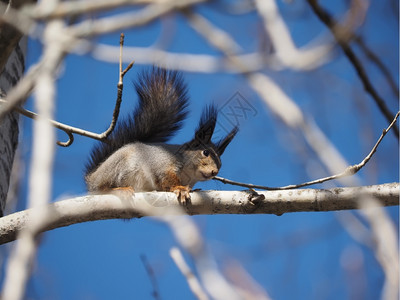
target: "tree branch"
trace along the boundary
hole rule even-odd
[[[148,276],[150,280],[151,284],[153,288],[152,295],[155,300],[161,300],[161,299],[156,278],[156,275],[153,269],[147,260],[147,259],[146,255],[142,254],[141,253],[140,258],[141,260]]]
[[[69,147],[73,142],[74,138],[73,134],[77,134],[98,140],[103,141],[109,136],[114,129],[119,115],[120,107],[122,101],[123,85],[123,78],[126,74],[132,67],[135,61],[133,61],[122,71],[122,51],[124,40],[124,36],[121,32],[120,41],[120,51],[119,78],[117,86],[117,97],[115,105],[111,122],[109,128],[105,131],[99,134],[68,125],[64,124],[54,120],[50,120],[50,123],[55,127],[63,131],[67,134],[69,138],[67,142],[63,142],[57,141],[58,146]],[[33,112],[18,106],[13,109],[25,116],[35,120],[40,116]],[[0,103],[4,103],[4,105],[9,105],[8,101],[0,99]]]
[[[41,10],[34,6],[31,11],[27,11],[30,17],[35,19],[45,21],[49,19],[57,18],[74,17],[85,14],[91,14],[114,9],[126,6],[141,5],[154,3],[163,2],[163,0],[159,1],[149,0],[115,0],[111,1],[107,0],[96,0],[96,1],[62,2],[59,3],[50,9],[45,10]]]
[[[212,24],[209,20],[198,14],[187,11],[186,16],[191,26],[211,45],[223,53],[242,74],[247,80],[249,85],[261,98],[276,116],[286,125],[293,130],[299,130],[308,144],[316,154],[321,162],[328,170],[332,174],[339,173],[349,165],[337,149],[314,122],[310,117],[307,118],[298,104],[291,99],[283,90],[280,86],[275,83],[270,77],[261,72],[246,72],[246,67],[244,63],[238,59],[234,50],[237,48],[235,40],[226,32]],[[345,178],[352,181],[345,181],[344,186],[358,186],[357,178],[353,177]]]
[[[127,28],[142,26],[151,22],[162,16],[174,11],[195,5],[207,1],[205,0],[180,0],[178,1],[164,1],[161,3],[147,5],[141,10],[130,13],[121,14],[111,17],[104,18],[97,20],[91,20],[83,21],[76,25],[70,26],[67,33],[78,38],[85,38],[114,32],[123,30]]]
[[[125,57],[135,57],[135,62],[143,65],[150,64],[156,64],[167,65],[169,69],[181,70],[185,71],[203,73],[225,72],[236,73],[239,71],[234,67],[230,61],[223,56],[217,55],[182,53],[176,53],[167,51],[153,47],[124,47]],[[263,55],[257,52],[250,52],[252,53],[239,54],[237,55],[241,61],[243,61],[247,68],[248,73],[249,72],[262,70],[268,63],[272,68],[273,63],[270,62],[271,58]],[[115,62],[117,57],[116,53],[119,51],[117,47],[104,44],[94,44],[91,51],[94,58],[104,61],[111,62]]]
[[[386,79],[393,92],[393,93],[398,99],[400,96],[399,89],[396,82],[391,74],[389,70],[381,60],[379,56],[374,53],[365,43],[363,38],[360,36],[356,36],[355,35],[354,40],[365,54],[370,61],[372,62],[379,68]]]
[[[365,90],[370,94],[373,99],[388,122],[390,123],[393,118],[393,115],[388,108],[384,100],[380,96],[372,84],[362,64],[357,57],[351,48],[346,38],[342,38],[341,34],[346,31],[341,29],[341,28],[329,13],[319,5],[317,0],[307,0],[314,12],[317,16],[330,30],[338,43],[351,63],[355,69],[360,79],[363,84]],[[396,126],[393,131],[397,139],[399,139],[399,131]]]
[[[274,46],[274,52],[278,62],[289,68],[296,70],[307,70],[315,68],[325,64],[333,47],[333,43],[319,44],[315,46],[306,45],[301,48],[296,47],[288,29],[279,12],[277,3],[274,1],[255,0],[255,6],[264,24],[264,29]]]
[[[195,274],[192,271],[184,259],[184,258],[181,252],[177,247],[174,247],[170,249],[170,255],[176,265],[182,274],[185,278],[188,284],[190,289],[195,297],[199,300],[206,300],[210,299],[208,297]]]
[[[387,133],[393,126],[396,122],[400,114],[400,110],[395,116],[388,128],[384,129],[381,135],[376,143],[368,155],[359,163],[348,167],[341,173],[326,177],[314,180],[299,184],[294,184],[281,187],[270,187],[252,184],[243,183],[230,180],[222,177],[216,176],[212,179],[220,181],[226,184],[230,184],[254,189],[254,188],[266,190],[285,190],[298,188],[308,186],[325,182],[331,180],[333,180],[356,174],[359,171],[366,165],[376,151],[379,145]]]
[[[374,186],[322,189],[311,189],[280,191],[268,191],[256,193],[249,191],[203,191],[191,193],[191,202],[186,208],[186,213],[190,215],[211,214],[274,214],[279,215],[290,212],[349,210],[358,208],[360,198],[365,195],[371,196],[377,199],[381,206],[392,206],[399,205],[399,183],[388,183]],[[52,218],[41,228],[40,232],[84,222],[97,220],[137,218],[146,215],[155,215],[159,216],[170,212],[172,208],[180,208],[179,204],[174,193],[160,192],[150,192],[148,193],[135,193],[133,197],[119,197],[115,195],[91,195],[64,200],[53,203],[48,206],[51,212]],[[32,208],[0,218],[0,245],[15,240],[18,232],[25,228],[33,212]],[[146,210],[146,214],[141,213]]]

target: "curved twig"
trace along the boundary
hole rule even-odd
[[[270,187],[259,185],[238,182],[227,179],[217,176],[212,179],[220,181],[225,184],[229,184],[249,188],[253,188],[267,190],[285,190],[299,188],[316,184],[322,183],[327,181],[354,175],[366,165],[376,151],[378,147],[382,140],[389,130],[393,127],[397,120],[400,114],[399,110],[388,127],[384,129],[381,135],[372,149],[368,155],[358,164],[350,166],[342,172],[338,174],[326,177],[303,183],[299,184],[294,184],[281,187]]]
[[[53,126],[65,132],[69,136],[69,140],[66,142],[62,142],[58,141],[57,143],[59,146],[66,147],[70,146],[73,142],[74,138],[73,134],[84,136],[101,141],[105,141],[114,129],[116,125],[119,116],[120,106],[122,101],[123,85],[123,78],[128,71],[133,67],[134,61],[133,61],[122,71],[122,59],[120,57],[120,69],[119,80],[117,86],[117,98],[113,113],[113,116],[109,128],[105,131],[99,134],[84,130],[80,128],[67,125],[54,120],[50,121]],[[23,115],[32,119],[37,119],[38,115],[34,112],[30,111],[19,106],[13,107],[13,109]],[[120,56],[122,57],[122,50],[124,37],[123,33],[121,33],[120,44],[121,51]],[[8,101],[0,99],[0,103],[7,105]]]
[[[57,141],[57,145],[64,147],[68,147],[69,146],[73,143],[74,139],[74,137],[72,133],[66,130],[62,129],[67,134],[69,138],[68,141],[65,142]]]

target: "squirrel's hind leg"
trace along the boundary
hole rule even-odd
[[[135,192],[133,188],[130,186],[126,186],[128,187],[121,187],[113,188],[111,189],[111,193],[117,196],[130,197],[132,197],[133,196]]]

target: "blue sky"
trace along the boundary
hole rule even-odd
[[[274,299],[349,299],[353,293],[360,293],[361,299],[378,299],[384,278],[380,267],[370,249],[352,239],[339,221],[342,212],[295,213],[280,215],[249,215],[193,216],[222,270],[233,260],[239,262]],[[28,298],[39,299],[151,299],[152,285],[139,256],[144,255],[155,272],[161,299],[193,299],[184,279],[169,256],[169,249],[177,244],[167,227],[149,218],[128,221],[112,220],[84,223],[54,230],[44,234],[27,293]],[[189,88],[191,113],[183,128],[171,142],[182,143],[192,138],[202,109],[207,103],[214,102],[222,106],[238,92],[254,109],[254,113],[241,120],[240,131],[223,156],[220,175],[229,179],[271,186],[280,186],[297,183],[328,175],[314,154],[273,115],[241,76],[221,73],[213,74],[183,73]],[[306,72],[265,70],[301,108],[306,116],[311,116],[350,164],[358,163],[368,153],[383,129],[387,124],[370,97],[366,94],[354,70],[340,50],[336,48],[332,61],[321,68]],[[116,95],[116,85],[118,78],[118,65],[95,60],[89,55],[80,56],[69,55],[61,68],[58,82],[56,120],[96,132],[104,130],[109,125]],[[371,5],[364,25],[359,31],[370,48],[376,52],[398,82],[398,17],[388,1],[374,1]],[[75,143],[68,148],[57,148],[54,170],[54,201],[87,193],[83,179],[83,168],[92,147],[97,142],[85,137],[75,136]],[[217,5],[199,7],[199,11],[217,25],[230,32],[246,53],[256,51],[260,46],[258,40],[262,31],[260,20],[255,13],[234,16],[223,13]],[[392,134],[388,134],[374,157],[359,175],[364,185],[399,181],[398,143]],[[296,1],[292,4],[280,3],[280,9],[297,45],[302,46],[316,36],[326,34],[326,30],[304,2]],[[172,39],[167,50],[176,52],[219,54],[209,46],[185,23],[183,17],[169,17]],[[127,46],[149,46],[157,41],[162,28],[160,22],[155,22],[139,30],[125,30],[125,42]],[[367,70],[376,88],[393,112],[398,111],[398,103],[378,69],[370,63],[366,63]],[[126,75],[121,113],[122,117],[136,104],[135,94],[131,83],[146,66],[137,65]],[[20,148],[25,167],[29,171],[32,121],[21,117],[22,130]],[[29,40],[28,66],[36,62],[41,52],[39,41]],[[226,190],[239,189],[216,181],[198,183],[195,188]],[[96,39],[104,44],[119,45],[119,32]],[[347,6],[347,1],[336,2],[328,7],[334,15],[341,15]],[[24,209],[27,184],[24,179],[18,209]],[[398,225],[398,207],[385,209]],[[354,46],[355,53],[368,62],[358,47]],[[59,140],[66,140],[66,135],[62,132],[57,132]],[[32,107],[32,100],[28,100],[27,107]],[[330,187],[333,183],[329,183],[320,187]]]

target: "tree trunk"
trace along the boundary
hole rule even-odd
[[[1,122],[0,120],[0,215],[3,216],[9,186],[10,176],[14,158],[15,151],[18,143],[18,136],[19,132],[18,123],[19,118],[18,113],[12,112],[7,114]],[[5,66],[0,75],[0,97],[3,98],[7,95],[8,91],[18,82],[24,71],[25,67],[26,40],[25,36],[16,46],[9,57]]]

